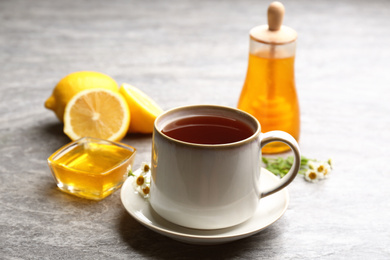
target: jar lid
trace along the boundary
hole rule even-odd
[[[285,9],[282,3],[275,1],[270,4],[268,8],[267,14],[268,18],[268,24],[264,25],[256,26],[250,30],[250,36],[253,40],[269,44],[284,44],[292,42],[297,39],[297,32],[293,29],[289,27],[282,25],[283,20],[285,11]]]

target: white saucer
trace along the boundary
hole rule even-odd
[[[284,189],[267,197],[261,199],[256,212],[252,218],[245,222],[235,226],[227,228],[214,230],[201,230],[186,228],[172,223],[159,216],[151,207],[148,200],[140,196],[134,189],[130,178],[124,182],[121,191],[121,200],[126,210],[140,223],[150,229],[158,233],[179,241],[191,244],[217,244],[229,242],[247,237],[259,232],[266,228],[278,220],[283,215],[287,208],[289,200],[288,190]],[[263,167],[260,180],[262,186],[270,186],[275,184],[281,180]]]

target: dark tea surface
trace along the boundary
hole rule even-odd
[[[179,119],[170,123],[163,128],[162,132],[169,137],[186,142],[200,144],[222,144],[231,143],[243,140],[254,134],[254,131],[245,123],[238,120],[220,116],[212,116],[207,115],[203,116],[192,116]]]

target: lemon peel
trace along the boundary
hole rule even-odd
[[[163,111],[152,99],[139,89],[129,84],[125,83],[120,86],[119,91],[127,101],[131,115],[131,122],[129,128],[129,133],[142,133],[147,134],[153,132],[153,125],[155,120]]]

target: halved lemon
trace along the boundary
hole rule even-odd
[[[71,98],[65,108],[64,119],[64,133],[68,135],[72,140],[76,140],[82,137],[94,137],[114,141],[120,141],[127,133],[130,122],[130,114],[128,106],[125,99],[120,94],[113,91],[102,89],[89,89],[80,92]]]
[[[155,120],[163,111],[152,99],[143,92],[137,88],[129,84],[123,83],[120,88],[119,91],[127,101],[131,115],[131,121],[129,129],[129,132],[134,133],[153,133],[153,125]]]
[[[65,108],[67,104],[73,96],[82,91],[88,89],[101,88],[111,90],[115,92],[119,91],[118,85],[114,79],[107,75],[102,73],[90,71],[78,71],[80,72],[75,72],[68,75],[62,79],[60,81],[54,88],[51,96],[47,99],[45,103],[45,107],[51,110],[53,110],[61,122],[63,122],[64,112]]]

